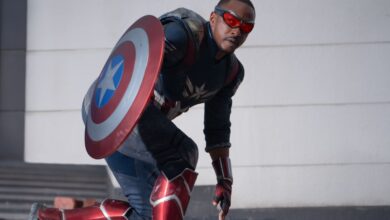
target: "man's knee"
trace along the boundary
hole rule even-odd
[[[196,167],[198,160],[198,148],[195,142],[191,139],[187,137],[185,141],[184,140],[181,146],[179,146],[178,151],[182,158],[188,163],[190,167],[188,168],[192,168],[194,171],[196,168]]]
[[[160,168],[169,179],[173,178],[181,173],[186,169],[195,170],[197,164],[198,158],[198,148],[195,142],[180,131],[175,137],[169,150],[161,153],[167,155],[164,160],[159,161]]]

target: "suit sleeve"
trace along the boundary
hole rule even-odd
[[[239,64],[238,72],[232,80],[226,85],[210,100],[205,103],[204,124],[204,131],[206,142],[206,152],[216,148],[228,148],[231,146],[230,139],[230,128],[231,126],[230,117],[232,105],[232,98],[244,77],[244,69],[240,62]]]
[[[162,69],[168,69],[177,65],[185,58],[187,51],[188,42],[189,40],[187,32],[184,26],[181,22],[177,21],[172,21],[164,25],[165,42],[164,55],[163,65]]]

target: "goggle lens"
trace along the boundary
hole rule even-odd
[[[254,26],[254,24],[252,23],[243,22],[236,17],[232,14],[228,12],[225,11],[222,16],[224,20],[225,23],[232,28],[236,28],[239,27],[242,32],[246,33],[250,33],[252,30]]]
[[[234,28],[239,27],[240,25],[240,20],[231,14],[227,12],[226,11],[223,15],[223,18],[226,24],[231,27]]]
[[[254,24],[252,23],[242,23],[240,27],[241,30],[245,33],[250,33],[252,30],[254,26]]]

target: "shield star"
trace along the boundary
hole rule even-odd
[[[112,61],[110,61],[110,63],[107,68],[103,78],[99,83],[97,86],[98,89],[101,89],[100,94],[99,100],[98,102],[98,106],[100,106],[107,91],[108,90],[110,90],[115,91],[116,87],[113,79],[116,73],[123,63],[123,60],[122,60],[113,67],[112,65]]]

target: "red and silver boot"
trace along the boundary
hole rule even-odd
[[[101,204],[97,203],[92,206],[82,208],[72,209],[66,210],[54,208],[48,208],[43,205],[35,203],[32,206],[29,218],[29,220],[109,220],[113,219],[118,220],[127,220],[127,216],[131,211],[131,207],[127,202],[116,200],[106,199]]]
[[[156,181],[150,198],[150,201],[153,207],[153,220],[182,220],[184,216],[190,199],[190,195],[196,180],[198,174],[192,170],[186,169],[177,176],[169,180],[162,171]]]

